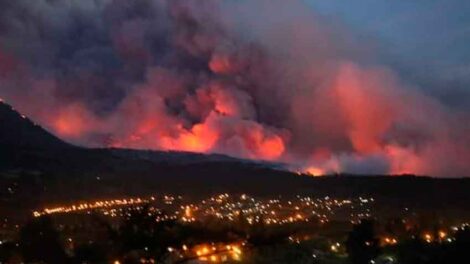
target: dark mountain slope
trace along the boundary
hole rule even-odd
[[[27,167],[33,167],[44,162],[44,165],[47,165],[50,158],[56,156],[61,152],[74,149],[76,148],[62,141],[17,112],[10,106],[0,101],[0,169],[8,168],[12,169],[24,166],[21,164],[27,164]]]
[[[21,115],[8,105],[0,102],[0,146],[13,148],[34,149],[47,150],[69,148],[71,146],[49,133],[41,127],[35,124],[26,117]]]
[[[70,199],[90,199],[96,197],[110,197],[156,193],[204,194],[221,192],[248,193],[262,195],[284,195],[307,194],[319,196],[329,195],[346,197],[362,195],[370,195],[400,205],[411,202],[434,208],[458,207],[470,209],[470,179],[436,179],[424,177],[354,176],[336,176],[315,178],[299,175],[276,168],[273,164],[241,160],[222,155],[209,155],[179,152],[144,151],[115,149],[91,149],[76,147],[60,140],[18,113],[8,105],[0,103],[0,201],[17,209],[20,201],[26,203],[25,207],[53,201],[62,201]],[[9,188],[14,189],[13,193],[5,190]]]
[[[145,151],[121,149],[91,149],[76,147],[61,140],[16,111],[10,106],[0,101],[0,170],[32,170],[54,174],[58,173],[77,174],[93,174],[119,171],[124,173],[133,171],[140,172],[150,169],[149,165],[160,163],[182,164],[212,162],[241,162],[254,164],[250,161],[242,160],[219,154],[205,155],[203,154],[184,152]]]

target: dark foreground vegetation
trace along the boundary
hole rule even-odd
[[[119,221],[109,221],[98,214],[76,215],[72,223],[48,216],[35,217],[21,226],[11,240],[2,242],[0,246],[0,263],[175,263],[301,263],[362,264],[371,263],[432,264],[465,263],[470,247],[470,228],[465,224],[445,231],[430,219],[420,224],[416,223],[411,227],[401,221],[392,219],[385,221],[365,219],[356,224],[334,223],[323,225],[314,222],[302,225],[269,226],[261,223],[249,224],[241,218],[230,224],[215,220],[200,222],[183,223],[176,220],[156,220],[156,216],[150,213],[148,207],[144,206],[138,210],[132,210],[126,218]],[[427,227],[431,222],[434,227],[433,232]]]

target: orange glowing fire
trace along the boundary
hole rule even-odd
[[[259,143],[257,152],[262,159],[271,160],[277,159],[281,156],[285,149],[283,140],[278,136],[272,136],[272,137],[264,139],[263,141]]]
[[[390,103],[392,100],[391,95],[387,95],[388,90],[383,84],[383,78],[380,72],[370,71],[364,71],[351,64],[345,64],[340,70],[337,80],[336,86],[334,87],[339,104],[348,123],[349,129],[348,135],[353,146],[358,153],[368,154],[381,151],[380,139],[391,126],[396,110]]]
[[[229,56],[222,54],[214,54],[211,59],[208,65],[212,72],[217,73],[224,74],[228,74],[237,70],[236,66]]]
[[[89,128],[93,123],[92,119],[85,108],[83,106],[76,104],[77,105],[72,105],[64,109],[59,110],[58,114],[52,122],[52,126],[58,135],[68,138],[76,138],[81,136],[86,133]]]
[[[202,124],[198,124],[193,127],[190,131],[181,128],[180,133],[176,138],[170,137],[163,137],[161,140],[161,144],[164,149],[173,150],[178,150],[198,152],[206,152],[210,150],[215,144],[218,138],[218,134],[217,131],[206,125]]]
[[[325,174],[324,170],[323,170],[320,168],[312,166],[311,166],[306,169],[305,168],[305,173],[306,173],[314,177],[323,176]]]
[[[108,146],[138,149],[219,153],[240,158],[278,162],[298,173],[319,176],[333,173],[382,174],[404,174],[465,176],[470,169],[470,135],[467,124],[470,114],[466,109],[443,103],[439,97],[401,79],[401,74],[379,60],[352,40],[356,32],[325,24],[299,0],[287,5],[277,1],[262,1],[268,11],[263,14],[264,22],[246,12],[251,7],[246,4],[217,5],[217,1],[208,1],[208,6],[171,4],[169,0],[161,0],[152,6],[151,12],[168,18],[168,23],[161,23],[157,34],[146,18],[119,16],[105,27],[103,34],[112,37],[92,53],[82,49],[85,45],[72,45],[70,53],[82,56],[60,56],[61,52],[51,50],[48,60],[68,66],[56,69],[57,63],[37,63],[29,58],[42,58],[43,49],[26,49],[30,45],[13,45],[18,41],[22,43],[36,43],[36,35],[18,31],[18,37],[14,34],[16,22],[6,25],[6,34],[0,33],[0,41],[9,45],[0,45],[0,95],[21,112],[62,139],[86,147]],[[44,43],[53,43],[50,48],[61,47],[64,40],[45,33]],[[104,1],[105,10],[120,12],[119,1]],[[103,32],[101,23],[89,23],[91,32]],[[116,57],[119,65],[100,58]],[[275,33],[266,22],[280,26]],[[245,25],[246,32],[240,35],[239,24]],[[68,24],[57,31],[69,32]],[[96,54],[99,59],[89,60],[89,54]],[[149,43],[164,43],[164,49]],[[139,1],[127,1],[132,8]],[[298,15],[278,16],[278,12]],[[31,21],[41,18],[32,15]],[[35,6],[25,5],[28,10]]]

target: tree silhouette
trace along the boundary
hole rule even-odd
[[[246,239],[249,244],[254,247],[258,247],[271,246],[286,243],[288,238],[290,234],[290,230],[281,228],[267,228],[263,221],[261,221],[248,228],[246,235]]]
[[[451,244],[451,248],[447,253],[445,258],[450,262],[447,263],[458,263],[463,260],[467,259],[468,261],[468,253],[470,249],[470,227],[466,227],[456,232],[455,237],[455,241]]]
[[[38,218],[33,219],[24,226],[21,230],[19,243],[22,254],[26,263],[42,262],[54,264],[55,263],[67,263],[68,259],[60,239],[59,232],[56,230],[50,217],[46,216],[43,216]]]
[[[152,258],[158,263],[166,260],[170,256],[168,248],[179,248],[193,234],[192,230],[174,220],[166,220],[156,221],[157,217],[163,218],[164,213],[158,214],[150,213],[148,204],[142,208],[137,208],[131,211],[129,216],[120,226],[117,230],[109,230],[111,239],[114,241],[115,248],[118,248],[117,256],[124,259],[124,263],[134,263],[134,260],[138,261],[140,257],[148,258]]]
[[[7,263],[11,264],[22,263],[25,261],[22,261],[20,254],[14,242],[4,242],[0,244],[0,263]]]
[[[76,248],[75,251],[74,263],[105,263],[107,262],[107,258],[106,251],[105,249],[97,245],[84,244]]]
[[[346,249],[350,259],[351,263],[356,264],[364,264],[368,263],[379,255],[380,251],[379,242],[375,235],[374,226],[374,222],[370,220],[362,220],[360,223],[354,226],[352,231],[350,232],[346,242]]]
[[[418,238],[412,238],[414,239],[407,240],[402,242],[398,245],[397,252],[399,263],[408,264],[425,264],[430,263],[430,259],[433,259],[433,255],[437,252],[427,243]]]

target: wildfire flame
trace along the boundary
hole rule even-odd
[[[297,170],[316,176],[334,172],[371,173],[410,173],[439,175],[445,173],[469,173],[469,134],[465,124],[469,114],[455,114],[435,98],[407,87],[391,69],[377,64],[365,64],[357,58],[364,52],[349,44],[348,37],[325,24],[301,1],[291,1],[288,6],[282,1],[235,1],[223,4],[213,1],[196,4],[189,1],[170,1],[162,0],[144,6],[133,2],[124,6],[118,1],[96,1],[87,8],[95,19],[86,22],[90,29],[85,37],[80,35],[76,45],[56,36],[67,36],[84,23],[81,15],[74,15],[79,5],[55,5],[46,1],[34,7],[34,15],[17,20],[28,25],[36,25],[40,32],[51,30],[51,34],[10,33],[19,30],[8,23],[0,35],[0,46],[12,49],[0,48],[0,95],[23,113],[59,136],[73,143],[90,146],[109,146],[141,149],[178,150],[211,153],[223,153],[242,158],[276,161],[290,164]],[[48,11],[54,9],[54,17],[74,17],[62,26],[53,26]],[[38,62],[47,47],[54,47],[50,61]],[[30,9],[34,6],[23,6],[22,0],[4,8]],[[132,16],[124,16],[130,6],[136,10]],[[19,12],[6,10],[4,14],[15,14]]]
[[[304,171],[308,174],[312,176],[316,177],[324,175],[324,171],[321,169],[320,168],[311,166],[312,167],[309,167]]]

